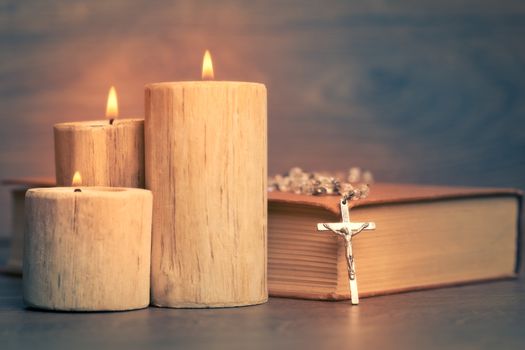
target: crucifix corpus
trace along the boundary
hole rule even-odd
[[[320,231],[330,231],[344,238],[346,250],[346,257],[349,280],[351,303],[356,306],[359,302],[358,291],[356,275],[354,258],[352,250],[352,238],[364,230],[375,230],[375,223],[371,222],[363,223],[358,223],[350,222],[350,219],[348,203],[348,199],[345,195],[340,202],[340,206],[342,218],[342,222],[338,223],[319,223],[316,228]]]
[[[373,181],[373,175],[368,171],[362,172],[360,168],[356,167],[350,167],[347,178],[341,178],[340,174],[335,176],[325,173],[314,172],[312,173],[305,172],[297,167],[293,167],[287,175],[277,175],[269,180],[269,191],[273,191],[292,192],[297,194],[321,196],[326,195],[341,195],[340,207],[342,218],[342,222],[336,223],[319,223],[316,228],[320,231],[331,231],[344,239],[346,250],[346,258],[349,280],[351,299],[353,305],[357,305],[359,301],[354,259],[352,251],[352,238],[364,230],[375,230],[375,223],[371,222],[365,223],[354,223],[350,221],[348,202],[350,200],[359,200],[367,197],[370,190],[370,185]]]

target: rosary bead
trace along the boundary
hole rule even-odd
[[[303,174],[303,172],[301,168],[297,167],[292,167],[294,168],[291,168],[288,174],[291,178],[297,177],[301,177]]]
[[[354,189],[353,185],[349,183],[343,183],[341,186],[341,192],[344,193],[348,193]]]
[[[350,168],[347,181],[351,183],[355,183],[359,182],[361,175],[361,169],[358,167],[353,167],[351,168]]]
[[[359,190],[361,194],[360,197],[361,198],[366,198],[368,196],[370,189],[368,185],[367,184],[363,184],[359,186]]]
[[[352,167],[348,172],[347,181],[341,182],[339,179],[343,177],[344,173],[335,173],[340,176],[324,172],[315,172],[311,173],[305,172],[299,167],[294,167],[289,170],[288,175],[277,175],[268,179],[268,191],[275,191],[290,192],[298,194],[317,195],[340,195],[349,200],[356,200],[366,198],[370,192],[369,184],[373,182],[372,173],[368,171],[362,172],[360,168],[356,167]]]
[[[315,195],[325,195],[327,191],[326,192],[326,188],[322,187],[319,187],[315,188],[315,189],[313,193]]]
[[[310,195],[314,194],[315,189],[314,185],[310,182],[306,182],[302,185],[301,189],[301,193]]]
[[[369,171],[365,171],[363,174],[363,182],[366,184],[372,184],[374,181],[372,173]]]

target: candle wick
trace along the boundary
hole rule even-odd
[[[113,125],[114,119],[115,118],[110,118],[109,123],[111,125]]]
[[[78,188],[73,191],[75,192],[82,192],[81,189]]]

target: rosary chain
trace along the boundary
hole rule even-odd
[[[370,186],[373,182],[373,174],[369,171],[363,171],[357,167],[351,167],[347,173],[336,173],[332,174],[324,172],[306,172],[298,167],[293,167],[286,175],[277,175],[269,178],[268,185],[268,190],[273,191],[290,192],[298,194],[315,195],[341,195],[344,203],[348,200],[357,200],[366,198],[370,191]]]

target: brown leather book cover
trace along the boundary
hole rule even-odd
[[[354,201],[350,201],[349,207],[368,206],[373,205],[395,203],[405,203],[460,198],[467,198],[491,196],[516,196],[520,201],[524,193],[520,190],[508,188],[459,187],[404,184],[379,183],[372,185],[369,197],[364,200]],[[278,202],[292,202],[298,204],[302,204],[321,207],[331,211],[339,216],[339,204],[340,196],[335,195],[319,196],[304,195],[285,192],[274,191],[269,193],[268,200]]]
[[[11,178],[2,180],[0,184],[7,186],[20,186],[25,188],[46,187],[51,187],[56,186],[56,182],[54,178],[46,177],[24,177],[22,178]]]

